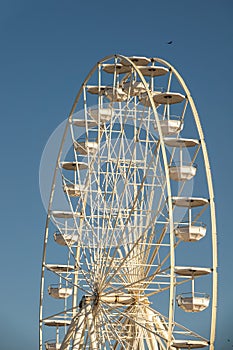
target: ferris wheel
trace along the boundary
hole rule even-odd
[[[205,141],[197,111],[189,91],[178,71],[163,59],[131,56],[113,55],[100,60],[89,73],[78,93],[68,118],[58,154],[49,203],[45,231],[41,281],[40,314],[40,350],[79,350],[83,349],[100,350],[153,350],[214,348],[217,299],[217,248],[214,198],[210,168]]]

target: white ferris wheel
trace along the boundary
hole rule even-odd
[[[160,58],[132,57],[113,55],[100,60],[90,72],[79,90],[67,122],[58,154],[49,203],[45,232],[41,284],[40,311],[40,350],[150,350],[214,348],[217,299],[217,248],[214,197],[209,162],[203,133],[195,105],[188,89],[179,73],[167,62]],[[65,198],[66,207],[62,204],[56,198]]]

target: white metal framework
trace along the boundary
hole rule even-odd
[[[150,350],[214,348],[217,298],[217,251],[214,197],[209,163],[204,137],[195,105],[188,89],[178,72],[167,62],[159,58],[133,57],[116,55],[103,58],[90,72],[79,91],[68,119],[58,155],[51,193],[46,224],[42,268],[40,308],[40,350],[79,350],[83,349],[100,350]],[[55,199],[57,191],[66,197],[67,208],[59,207]],[[65,150],[64,143],[70,141],[70,148]]]

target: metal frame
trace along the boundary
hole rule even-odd
[[[97,71],[98,89],[98,123],[96,140],[98,144],[107,133],[105,124],[101,124],[100,115],[100,109],[103,105],[103,97],[101,93],[102,75],[102,68],[104,63],[113,60],[115,65],[122,61],[128,64],[130,71],[120,80],[115,67],[113,75],[113,90],[119,87],[132,76],[137,77],[144,87],[144,92],[149,102],[148,123],[152,123],[149,116],[153,115],[157,127],[158,139],[151,163],[144,163],[144,174],[139,185],[137,172],[133,170],[133,191],[131,195],[132,205],[125,222],[120,218],[122,214],[119,207],[116,218],[126,226],[130,223],[134,211],[152,166],[155,175],[159,171],[161,162],[164,173],[164,177],[159,186],[161,193],[157,208],[159,212],[145,220],[141,211],[141,220],[146,222],[140,230],[141,234],[136,238],[121,251],[121,243],[114,243],[114,236],[117,232],[114,226],[109,237],[109,241],[102,242],[100,248],[106,250],[105,262],[101,256],[102,266],[94,266],[93,262],[89,261],[95,249],[95,244],[101,240],[93,238],[93,243],[88,242],[90,253],[87,257],[85,243],[81,240],[77,245],[74,252],[72,247],[68,247],[69,257],[74,259],[75,265],[73,276],[73,298],[72,307],[65,312],[71,315],[71,323],[62,342],[61,350],[68,350],[70,339],[74,339],[73,350],[90,348],[94,350],[100,349],[99,335],[95,328],[101,317],[105,322],[102,333],[107,344],[102,349],[132,349],[143,350],[147,346],[150,350],[163,349],[171,349],[174,338],[174,330],[176,326],[186,330],[174,320],[175,308],[175,288],[187,282],[188,278],[179,281],[175,274],[175,250],[181,242],[175,240],[171,181],[169,175],[169,168],[174,156],[174,149],[169,158],[167,152],[157,110],[157,106],[153,98],[154,78],[148,83],[139,68],[131,58],[120,55],[115,55],[106,57],[97,63],[84,81],[77,95],[68,118],[58,155],[51,190],[46,222],[42,263],[40,302],[40,350],[43,348],[43,306],[45,282],[45,274],[47,262],[47,244],[49,236],[51,222],[55,223],[52,216],[54,195],[56,188],[58,171],[62,173],[61,164],[62,153],[65,141],[70,131],[71,139],[75,139],[72,123],[74,114],[82,95],[84,102],[84,114],[86,135],[88,135],[88,110],[87,99],[88,83],[93,78],[93,74]],[[198,152],[202,151],[209,195],[212,242],[213,272],[211,330],[209,340],[189,330],[193,336],[204,341],[208,340],[210,350],[214,349],[217,301],[217,243],[215,210],[213,188],[210,168],[204,136],[197,111],[189,90],[177,70],[164,60],[159,58],[153,58],[150,62],[162,64],[170,70],[166,91],[170,91],[172,76],[176,78],[185,93],[185,103],[181,115],[183,121],[189,103],[200,139],[200,144],[193,157],[192,163],[196,159]],[[138,132],[135,121],[132,144],[124,138],[126,145],[121,149],[126,151],[132,148],[131,154],[132,158],[125,174],[120,165],[120,157],[118,152],[115,169],[120,170],[120,176],[113,175],[112,190],[116,191],[117,181],[125,177],[129,182],[129,173],[134,167],[133,162],[137,160],[136,151],[141,125]],[[82,278],[90,287],[92,283],[93,269],[107,276],[114,269],[113,277],[108,280],[104,277],[99,288],[105,292],[100,295],[91,293],[91,289],[83,297],[78,307],[78,291],[86,291],[80,281],[80,271],[83,263],[92,267],[82,271]],[[158,285],[160,293],[169,289],[168,315],[166,316],[148,307],[148,298],[158,293]],[[97,156],[97,163],[87,151],[87,158],[90,170],[84,183],[91,188],[93,180],[100,189],[101,157]],[[75,228],[78,233],[88,223],[83,212],[78,225],[75,218],[79,206],[73,207],[72,200],[66,190],[67,198],[74,218]],[[160,214],[166,219],[163,224],[163,229],[155,242],[152,235],[148,236],[149,228],[153,227]],[[128,100],[132,101],[137,119],[137,106],[141,103],[137,97],[131,97],[129,92],[125,103],[118,102],[119,113],[127,113]],[[139,288],[138,292],[128,301],[120,295],[124,289]],[[109,292],[106,288],[113,279],[117,278],[124,288],[118,287]],[[118,316],[114,318],[116,327],[120,328],[119,334],[109,323],[111,314],[109,310],[115,310]],[[88,199],[88,191],[80,194],[80,202],[85,209]],[[93,237],[103,231],[99,227],[96,234],[94,227],[89,223],[86,233],[92,232]],[[138,276],[125,278],[122,274],[123,269],[136,273]],[[139,287],[141,283],[150,287],[143,298]],[[131,331],[131,340],[123,337],[123,327]],[[154,282],[155,275],[163,279],[165,275],[169,279],[162,282]],[[108,131],[110,141],[114,130],[111,122]],[[117,254],[121,257],[118,266],[114,267]],[[100,213],[97,209],[97,222],[103,222]],[[161,249],[168,249],[168,253],[161,254],[162,262],[159,256]],[[146,268],[139,267],[139,261],[146,261]],[[114,346],[108,331],[114,335],[116,339]],[[107,179],[102,197],[107,195]],[[75,178],[76,184],[76,176],[80,178],[80,171],[77,166]],[[153,197],[151,193],[148,205],[153,205]],[[117,198],[121,207],[123,199],[123,195]],[[111,170],[107,169],[104,175],[110,177]],[[123,194],[127,191],[126,181],[123,185]],[[119,142],[123,142],[122,132],[118,136]],[[75,163],[78,164],[77,154],[74,152]],[[136,267],[126,268],[124,264],[130,264]],[[151,188],[155,188],[155,179],[151,183]],[[164,240],[169,230],[169,241]],[[167,104],[164,109],[164,113],[170,109]],[[140,340],[135,342],[136,335],[140,335]],[[112,245],[113,249],[107,249],[107,244]],[[67,277],[63,277],[58,273],[60,277],[69,282]],[[112,213],[113,202],[112,198],[110,207]],[[151,141],[147,140],[143,140],[147,145]],[[96,170],[98,174],[93,178],[93,174]],[[183,183],[179,191],[182,192],[184,185]],[[142,321],[137,321],[135,314]],[[161,212],[166,209],[167,215]],[[133,230],[128,232],[134,236]],[[100,310],[99,303],[104,307]],[[107,208],[104,203],[104,213]],[[122,236],[126,229],[123,227]],[[165,192],[167,197],[164,203]],[[169,269],[166,265],[169,260]],[[140,259],[142,253],[144,260]],[[139,312],[139,306],[143,311]]]

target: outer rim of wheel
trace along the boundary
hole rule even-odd
[[[211,171],[207,149],[201,124],[199,116],[197,110],[190,92],[188,88],[183,79],[176,69],[172,66],[166,61],[159,58],[155,58],[156,61],[169,67],[173,72],[180,83],[186,94],[188,100],[190,104],[193,115],[201,143],[207,180],[208,191],[209,193],[210,207],[211,215],[210,213],[211,221],[212,242],[213,260],[213,269],[212,298],[212,312],[211,323],[210,346],[210,350],[214,348],[215,331],[216,325],[217,301],[217,278],[218,280],[217,271],[218,264],[217,253],[217,239],[216,216],[215,209],[214,194],[212,178]]]

